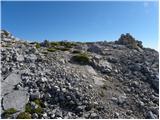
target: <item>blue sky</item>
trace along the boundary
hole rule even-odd
[[[26,40],[35,41],[43,41],[44,39],[53,40],[61,40],[84,41],[94,41],[105,40],[112,41],[118,39],[122,33],[130,33],[137,39],[143,41],[144,46],[153,48],[158,49],[158,2],[151,1],[135,2],[112,2],[107,1],[105,2],[72,2],[50,2],[39,2],[32,2],[34,1],[26,2],[22,1],[16,2],[6,1],[2,3],[2,24],[1,22],[2,29],[5,29],[12,33],[15,36]]]

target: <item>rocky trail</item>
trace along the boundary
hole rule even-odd
[[[158,119],[159,117],[159,53],[155,50],[148,48],[144,48],[141,41],[135,40],[130,34],[122,35],[116,42],[89,42],[85,43],[64,41],[56,42],[49,42],[46,40],[40,43],[34,42],[27,42],[23,40],[19,40],[10,33],[4,30],[1,30],[1,118],[23,119],[58,119],[62,118],[69,119],[80,119],[78,118],[87,119],[110,119],[114,118],[139,119],[149,118],[152,119]]]

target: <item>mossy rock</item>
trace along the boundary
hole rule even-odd
[[[17,117],[17,119],[31,119],[31,114],[30,114],[27,112],[24,112],[20,113]]]
[[[79,54],[72,57],[72,60],[81,64],[89,64],[89,62],[90,60],[88,55],[84,53],[80,54]]]
[[[14,108],[10,108],[6,110],[5,110],[2,115],[6,118],[13,114],[17,112],[18,111]]]

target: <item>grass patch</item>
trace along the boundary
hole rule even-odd
[[[26,112],[24,112],[20,113],[17,117],[17,119],[31,119],[31,115],[30,114]]]
[[[82,54],[83,53],[76,55],[72,57],[72,60],[81,64],[89,64],[90,59],[89,58],[87,54],[84,53]]]
[[[47,51],[51,52],[55,52],[57,50],[53,48],[48,48]]]
[[[17,112],[18,111],[14,108],[10,108],[6,110],[3,112],[4,117],[6,118],[13,114]]]

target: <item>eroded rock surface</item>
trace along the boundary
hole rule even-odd
[[[116,118],[124,118],[128,119],[135,118],[140,119],[148,118],[159,119],[159,92],[158,94],[159,86],[159,53],[155,50],[143,47],[142,42],[135,40],[130,34],[122,35],[117,42],[107,42],[73,43],[75,42],[70,43],[66,41],[48,43],[50,42],[46,41],[40,44],[36,43],[31,43],[16,39],[11,33],[3,30],[1,33],[2,40],[1,59],[2,70],[1,88],[2,97],[1,102],[2,114],[11,107],[19,111],[6,117],[2,115],[2,118],[17,118],[17,115],[22,112],[26,112],[34,119],[58,119],[63,118],[67,119],[86,118],[91,118],[96,119],[103,118],[107,119]],[[77,61],[73,61],[72,56],[78,58]],[[80,63],[86,63],[84,64],[78,64]],[[26,105],[28,109],[25,109]]]

